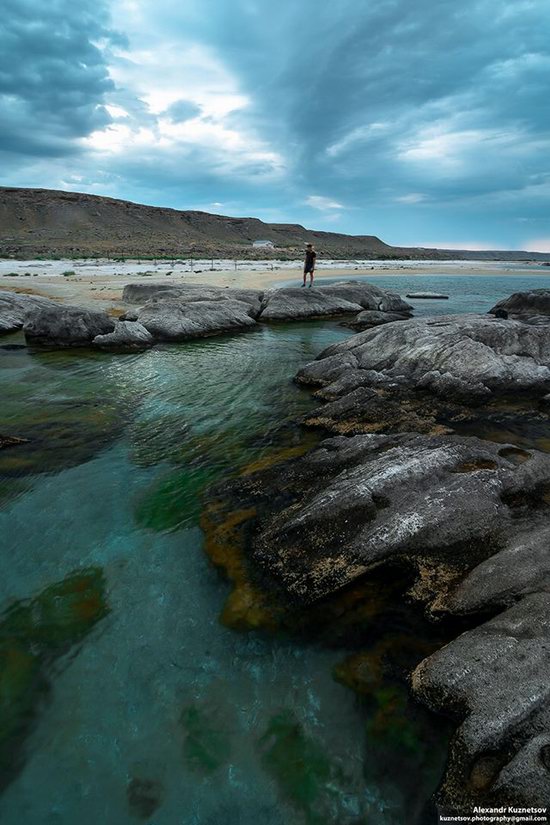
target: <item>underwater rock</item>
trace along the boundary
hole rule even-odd
[[[527,291],[515,293],[499,302],[489,310],[490,314],[496,315],[499,310],[506,312],[509,317],[529,323],[536,319],[540,323],[550,323],[550,289],[535,289]]]
[[[41,308],[45,308],[57,305],[51,300],[37,296],[17,293],[8,291],[0,290],[0,335],[16,331],[22,327],[29,312]]]
[[[153,345],[154,341],[153,337],[143,325],[138,322],[122,321],[119,320],[115,325],[114,330],[109,333],[96,336],[93,340],[94,346],[104,350],[128,351],[143,350]]]
[[[97,336],[113,332],[116,322],[104,312],[93,311],[73,306],[54,304],[52,306],[38,309],[28,314],[24,323],[23,329],[27,343],[35,347],[54,348],[89,347]]]
[[[550,798],[550,772],[543,756],[550,743],[548,732],[550,725],[550,593],[536,592],[526,596],[512,607],[478,627],[465,633],[423,661],[413,673],[413,688],[417,696],[432,708],[463,720],[451,743],[449,769],[439,793],[439,801],[444,811],[466,810],[482,798],[484,804],[523,803],[529,805],[547,805]]]
[[[60,582],[50,585],[32,599],[13,603],[0,617],[0,789],[11,782],[24,765],[24,744],[36,721],[39,713],[52,688],[51,683],[53,665],[87,636],[95,625],[109,613],[106,601],[103,571],[99,568],[83,568],[72,573]]]
[[[328,317],[343,314],[356,314],[362,309],[361,305],[349,299],[330,294],[327,289],[290,287],[274,290],[266,294],[267,305],[263,310],[260,317],[262,321],[281,320],[293,320],[311,317]]]

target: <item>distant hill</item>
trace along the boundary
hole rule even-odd
[[[373,235],[356,236],[309,230],[298,224],[269,224],[255,218],[233,218],[196,211],[185,211],[144,205],[95,195],[44,189],[0,188],[0,257],[28,258],[37,256],[50,257],[177,257],[291,258],[302,255],[305,242],[313,242],[320,256],[327,258],[403,258],[436,259],[462,258],[550,260],[550,255],[512,252],[471,252],[430,249],[392,247]],[[251,245],[258,240],[271,241],[277,247],[274,251],[255,248]]]

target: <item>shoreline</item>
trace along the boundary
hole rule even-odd
[[[169,274],[158,268],[146,275],[142,272],[134,271],[102,274],[99,266],[97,274],[87,274],[66,276],[35,272],[28,274],[8,275],[0,271],[0,290],[36,295],[82,306],[101,308],[122,306],[122,290],[126,284],[136,282],[153,283],[157,281],[168,284],[201,283],[224,287],[268,289],[283,286],[300,285],[302,281],[301,269],[294,267],[282,267],[276,270],[259,270],[255,269],[183,271]],[[316,272],[315,283],[319,284],[328,279],[341,278],[349,281],[357,277],[371,279],[391,277],[419,277],[434,276],[452,279],[458,277],[500,277],[504,279],[516,277],[550,278],[550,267],[535,265],[513,268],[501,268],[483,266],[483,262],[469,265],[460,262],[453,265],[446,263],[436,267],[403,265],[349,268],[340,266],[322,268]],[[31,268],[28,263],[11,261],[11,270]],[[63,269],[67,262],[59,262],[59,268]],[[113,262],[103,267],[111,266]]]

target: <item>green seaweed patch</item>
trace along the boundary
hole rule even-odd
[[[263,767],[276,782],[283,797],[300,812],[306,825],[336,825],[349,821],[346,806],[354,792],[350,778],[346,777],[340,767],[330,760],[321,744],[312,737],[306,734],[302,726],[291,711],[285,710],[270,719],[267,729],[260,739]],[[367,821],[360,815],[353,815],[353,822],[359,825]],[[361,803],[356,799],[358,808]]]
[[[192,771],[205,774],[210,774],[216,771],[229,760],[231,752],[231,744],[228,732],[217,721],[214,715],[196,705],[189,705],[182,710],[181,721],[184,732],[184,741],[183,754],[186,765]]]
[[[74,572],[61,581],[46,588],[34,598],[13,603],[0,618],[0,788],[5,787],[22,767],[24,741],[30,731],[39,711],[51,689],[50,676],[51,666],[57,658],[68,652],[89,633],[93,626],[109,612],[105,598],[105,584],[101,568],[88,568]]]
[[[201,497],[202,491],[219,477],[219,472],[214,468],[189,467],[170,474],[162,478],[143,494],[135,510],[135,517],[138,524],[142,527],[158,531],[166,531],[180,529],[198,524],[202,508]]]

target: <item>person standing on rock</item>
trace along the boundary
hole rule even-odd
[[[316,253],[311,243],[307,243],[306,247],[303,276],[303,282],[302,287],[306,287],[306,277],[309,272],[310,280],[309,287],[312,288],[316,262]]]

